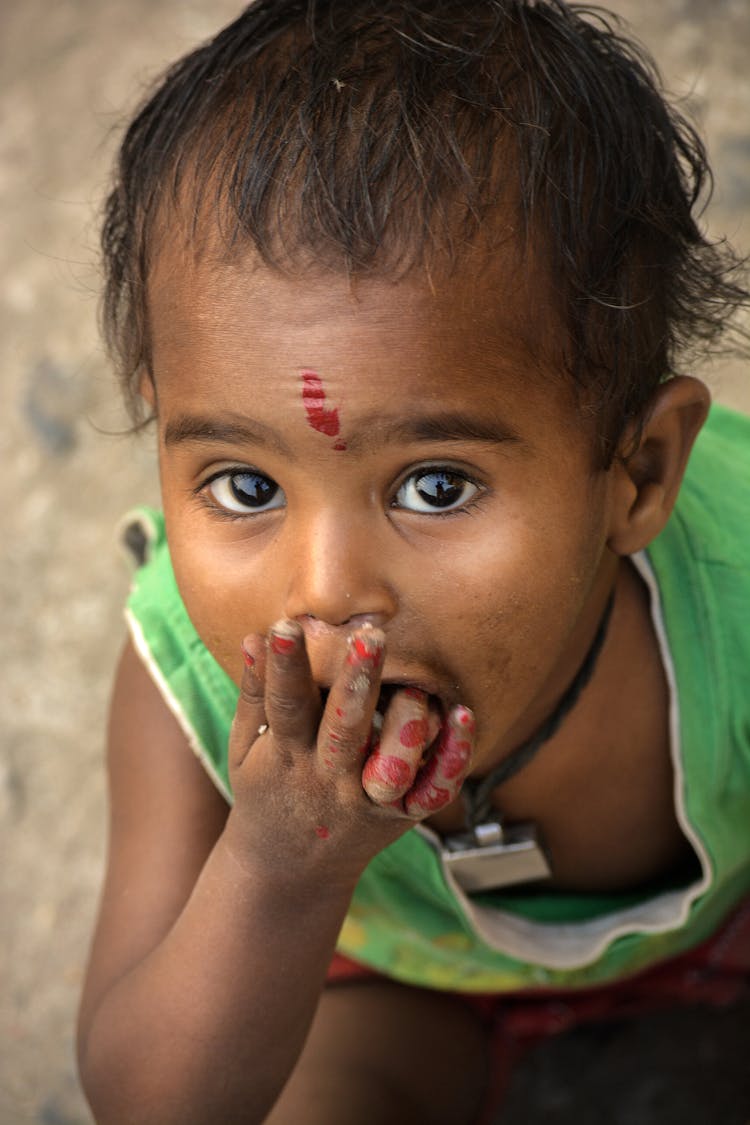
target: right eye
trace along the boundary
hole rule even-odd
[[[217,506],[227,511],[237,514],[251,514],[268,511],[284,507],[285,503],[284,493],[276,482],[264,475],[254,471],[245,470],[224,472],[212,478],[204,486]]]

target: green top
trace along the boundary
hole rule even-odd
[[[359,882],[339,940],[340,951],[395,978],[421,986],[468,991],[506,991],[533,988],[580,988],[619,979],[705,940],[750,888],[750,419],[715,405],[693,452],[678,502],[665,530],[643,555],[632,557],[651,592],[652,613],[671,690],[671,734],[677,818],[698,859],[692,882],[621,894],[572,894],[524,888],[467,897],[443,868],[433,832],[420,825],[373,858]],[[198,638],[176,588],[161,515],[143,508],[129,518],[144,531],[148,541],[148,559],[137,571],[126,611],[135,646],[216,786],[231,801],[227,767],[228,735],[238,691]]]

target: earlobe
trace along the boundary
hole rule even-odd
[[[141,372],[138,385],[138,393],[148,405],[152,413],[156,413],[156,390],[151,373],[144,367]]]
[[[667,522],[677,497],[692,446],[706,418],[710,404],[710,395],[705,385],[694,377],[678,376],[663,384],[657,392],[643,426],[635,449],[627,448],[633,433],[627,435],[621,444],[618,463],[613,470],[615,474],[613,516],[608,545],[618,556],[631,554],[643,548],[657,536]]]

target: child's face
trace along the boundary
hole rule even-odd
[[[230,676],[240,681],[240,641],[249,632],[265,633],[279,617],[296,618],[304,628],[314,677],[328,687],[344,656],[346,635],[366,620],[386,630],[387,650],[383,679],[420,686],[447,703],[469,705],[477,717],[477,765],[487,761],[532,731],[581,661],[604,603],[617,561],[606,546],[613,502],[612,474],[593,470],[592,433],[585,429],[564,378],[539,370],[526,344],[546,328],[533,303],[499,277],[464,274],[430,288],[426,281],[348,283],[341,277],[291,277],[254,265],[198,266],[171,258],[164,252],[151,285],[153,360],[164,507],[175,573],[186,607],[202,639]]]

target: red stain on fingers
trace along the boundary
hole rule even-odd
[[[271,639],[271,647],[274,653],[281,655],[286,655],[292,652],[296,646],[297,642],[295,638],[284,637],[276,634],[272,634]]]
[[[454,795],[450,788],[436,784],[436,779],[440,779],[440,773],[437,758],[433,757],[422,769],[413,787],[407,795],[405,802],[407,815],[418,818],[438,810],[448,804]]]
[[[466,715],[473,724],[473,717],[467,709],[461,707],[456,709],[450,716],[434,754],[419,772],[412,788],[407,794],[404,803],[407,815],[417,819],[434,812],[451,802],[457,795],[469,765],[472,749],[472,742],[466,736],[471,727],[463,720]]]
[[[363,772],[363,776],[367,776],[379,781],[393,789],[397,789],[409,783],[411,779],[413,770],[409,763],[399,757],[375,752],[370,756]]]
[[[381,662],[383,655],[383,642],[381,636],[371,637],[366,634],[354,634],[350,637],[347,658],[349,665],[368,664],[376,666]]]
[[[399,736],[401,744],[405,747],[412,748],[425,745],[428,733],[428,723],[426,718],[422,718],[406,722],[401,728]]]
[[[440,762],[442,775],[447,779],[453,780],[463,772],[471,753],[471,743],[467,741],[454,740],[448,740],[442,751]]]
[[[369,755],[362,772],[362,784],[370,799],[378,804],[390,807],[409,787],[414,777],[414,766],[397,755],[383,754],[376,750]]]

